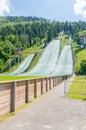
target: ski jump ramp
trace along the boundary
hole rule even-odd
[[[51,75],[52,76],[58,76],[65,75],[69,75],[73,73],[73,62],[74,64],[73,57],[72,49],[71,45],[65,45],[65,47],[64,47],[62,52],[58,61],[58,63],[56,67]]]
[[[29,72],[24,73],[21,75],[35,76],[47,76],[53,71],[56,66],[57,65],[60,52],[60,40],[54,40],[49,43],[49,44],[46,48],[40,59],[35,67]]]
[[[54,76],[71,75],[70,74],[72,75],[73,71],[73,63],[74,63],[73,59],[73,55],[72,48],[70,44],[64,46],[63,50],[62,51],[60,55],[60,47],[61,43],[60,40],[53,40],[53,42],[52,40],[46,48],[44,52],[40,58],[38,62],[34,68],[29,72],[25,72],[29,66],[32,60],[35,55],[36,54],[32,54],[26,58],[23,62],[19,67],[19,68],[12,73],[8,75],[13,75],[28,76],[45,76],[49,77]]]
[[[17,75],[26,71],[29,66],[35,55],[36,54],[30,54],[21,64],[18,68],[19,69],[17,69],[13,72],[8,75]]]

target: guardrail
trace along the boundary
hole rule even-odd
[[[28,103],[34,98],[36,98],[42,94],[46,93],[47,92],[51,89],[56,86],[63,81],[64,77],[68,78],[66,77],[68,76],[61,76],[59,77],[50,77],[37,79],[33,79],[18,81],[12,81],[0,83],[0,116],[7,113],[14,111],[15,112],[17,108],[21,106],[26,103]]]

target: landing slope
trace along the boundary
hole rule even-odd
[[[21,75],[26,75],[41,76],[48,76],[53,70],[56,66],[59,56],[60,50],[60,40],[53,40],[53,42],[52,40],[46,48],[40,59],[35,67],[29,72],[24,73]]]
[[[65,46],[62,51],[62,52],[58,61],[58,63],[54,71],[51,75],[54,76],[67,75],[74,73],[73,72],[73,55],[71,47],[71,45],[65,45]]]
[[[35,55],[36,54],[32,54],[28,56],[21,64],[14,72],[9,74],[10,75],[16,75],[24,72],[25,71],[26,71],[30,64]]]

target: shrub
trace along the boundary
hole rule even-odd
[[[81,72],[78,72],[82,75],[86,75],[86,60],[82,60],[80,64],[80,70],[79,71]]]

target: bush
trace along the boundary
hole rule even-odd
[[[2,73],[3,69],[3,62],[0,58],[0,73]]]
[[[80,72],[78,72],[82,75],[86,75],[86,60],[82,60],[80,64]]]

